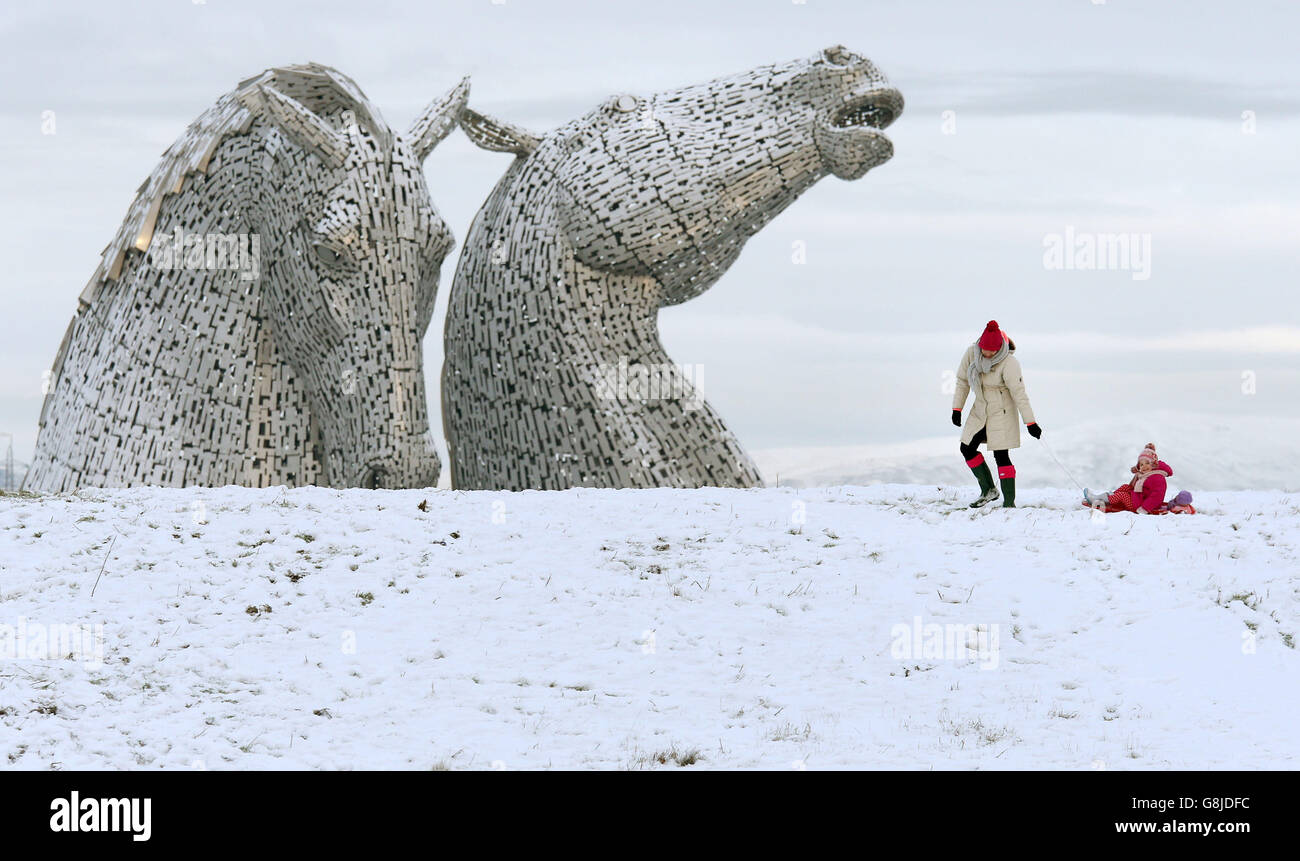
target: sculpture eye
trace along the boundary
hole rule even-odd
[[[340,264],[342,260],[341,256],[338,252],[326,245],[322,244],[315,244],[313,247],[318,258],[327,265],[336,266]]]
[[[629,94],[625,94],[617,96],[613,103],[615,110],[621,113],[629,113],[637,109],[638,105],[638,101],[636,97]]]

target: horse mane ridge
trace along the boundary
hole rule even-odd
[[[182,135],[165,151],[157,166],[140,186],[119,229],[101,255],[101,260],[79,298],[79,311],[91,305],[104,281],[118,280],[128,253],[133,249],[142,253],[149,249],[161,205],[168,195],[180,194],[189,175],[206,172],[213,153],[230,135],[246,133],[260,111],[258,88],[265,83],[323,116],[348,109],[386,146],[392,146],[392,131],[353,80],[330,67],[312,63],[272,68],[240,82],[236,88],[222,96],[188,126]]]

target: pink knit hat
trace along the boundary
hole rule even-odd
[[[990,320],[978,341],[978,345],[981,349],[995,351],[1000,349],[1004,342],[1006,336],[1002,333],[996,320]]]
[[[1137,459],[1140,463],[1143,459],[1148,459],[1156,463],[1159,459],[1155,448],[1154,443],[1147,443]]]

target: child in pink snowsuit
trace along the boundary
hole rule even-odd
[[[1166,513],[1165,498],[1167,480],[1172,474],[1172,468],[1158,457],[1153,443],[1148,443],[1139,456],[1137,464],[1131,468],[1135,478],[1109,494],[1094,493],[1084,489],[1085,505],[1103,510],[1108,513],[1126,511],[1141,514]]]

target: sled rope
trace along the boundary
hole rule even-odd
[[[1084,489],[1065,466],[1056,456],[1052,450],[1045,441],[1039,438],[1039,442],[1057,465],[1067,476],[1082,493]]]

